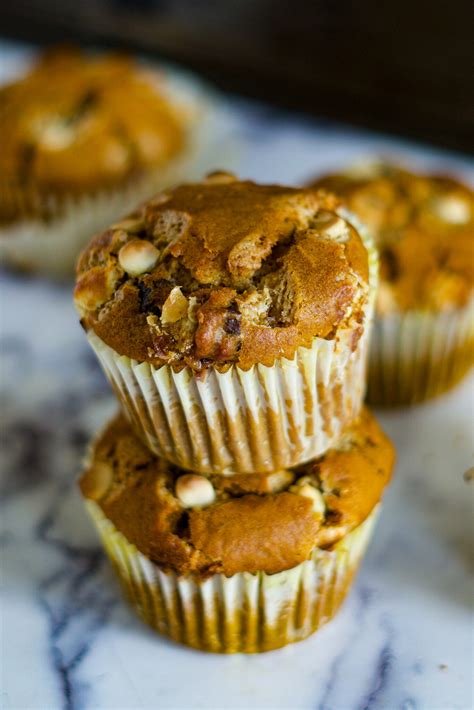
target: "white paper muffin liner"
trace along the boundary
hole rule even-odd
[[[415,311],[376,317],[371,340],[368,382],[368,400],[372,405],[392,405],[413,404],[438,395],[454,386],[470,369],[474,363],[474,299],[467,306],[450,312],[438,313]]]
[[[91,330],[88,338],[128,417],[137,433],[154,453],[183,468],[210,474],[261,473],[296,466],[325,453],[337,440],[343,430],[359,413],[365,394],[366,364],[377,279],[377,257],[370,241],[365,234],[370,264],[370,294],[365,308],[364,331],[354,351],[352,346],[353,328],[340,329],[333,340],[315,338],[310,348],[298,348],[293,359],[279,359],[270,367],[257,364],[246,372],[234,364],[223,374],[211,367],[198,374],[188,366],[176,373],[169,365],[158,367],[120,355],[107,345]],[[356,222],[346,211],[344,217]],[[355,224],[362,233],[364,228]]]
[[[379,505],[363,523],[337,543],[332,550],[315,549],[310,559],[289,570],[271,575],[261,572],[256,574],[238,573],[230,577],[218,573],[205,580],[192,576],[179,576],[172,572],[162,570],[137,550],[110,522],[96,503],[89,500],[86,504],[128,599],[135,610],[144,621],[162,634],[178,642],[203,650],[222,653],[252,653],[270,650],[304,639],[333,617],[345,597],[368,543],[378,513]]]
[[[168,94],[170,101],[181,107],[188,125],[187,132],[187,146],[182,153],[170,159],[168,163],[121,187],[85,195],[66,195],[59,197],[51,194],[48,198],[48,210],[53,216],[47,220],[30,216],[0,227],[0,263],[25,271],[63,278],[72,275],[78,255],[94,234],[108,227],[160,190],[181,182],[199,179],[208,171],[217,168],[232,169],[235,165],[237,151],[232,132],[232,122],[223,104],[201,82],[173,70],[160,85],[161,92]],[[20,194],[6,194],[10,189],[0,178],[0,195],[4,191],[9,202],[13,199],[21,206],[27,197]],[[37,202],[39,208],[44,197],[27,195],[29,207]]]
[[[364,394],[366,337],[361,338],[357,350],[352,352],[347,343],[315,339],[312,348],[299,348],[293,360],[280,359],[271,367],[256,365],[246,372],[233,365],[225,374],[210,368],[198,375],[189,366],[177,373],[168,365],[159,368],[119,355],[90,331],[88,337],[124,409],[136,431],[154,453],[186,469],[217,474],[268,472],[297,465],[322,454],[336,441],[343,428],[358,414]]]

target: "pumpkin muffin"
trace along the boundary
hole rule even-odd
[[[306,637],[334,615],[346,594],[369,539],[383,491],[390,478],[394,460],[393,447],[368,410],[363,410],[342,436],[336,447],[320,458],[295,469],[260,475],[213,476],[207,477],[185,471],[153,456],[136,436],[122,414],[113,420],[94,444],[80,485],[90,512],[130,602],[145,622],[172,639],[205,650],[219,652],[255,652],[269,650]]]
[[[220,474],[264,472],[294,466],[325,452],[336,440],[343,428],[359,413],[364,394],[366,352],[376,275],[375,255],[346,214],[339,212],[336,198],[320,191],[240,182],[229,174],[217,173],[200,183],[184,185],[158,195],[126,219],[94,238],[78,262],[75,301],[86,333],[137,432],[155,453],[185,468]]]
[[[448,177],[411,173],[393,165],[376,163],[318,180],[313,185],[335,191],[370,229],[380,250],[380,280],[374,329],[371,344],[369,374],[369,400],[375,404],[408,404],[421,401],[449,389],[466,374],[474,362],[474,320],[473,297],[474,275],[474,193],[468,186]]]
[[[25,77],[0,88],[0,262],[26,270],[58,275],[73,273],[76,257],[91,235],[160,189],[184,178],[195,177],[211,166],[204,153],[207,113],[206,102],[194,85],[186,86],[154,70],[146,69],[127,57],[112,55],[93,57],[72,49],[57,49],[44,54]]]

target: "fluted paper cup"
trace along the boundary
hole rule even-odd
[[[369,368],[368,399],[373,405],[393,405],[414,404],[438,395],[451,388],[466,375],[474,363],[474,300],[466,306],[450,312],[438,313],[415,311],[376,317],[371,342]]]
[[[183,468],[206,473],[221,474],[268,472],[297,465],[322,454],[333,445],[346,425],[359,413],[364,394],[367,333],[362,337],[355,351],[351,351],[349,333],[338,342],[315,339],[312,348],[299,348],[293,360],[281,359],[272,366],[255,365],[248,372],[232,365],[227,372],[221,373],[211,368],[197,374],[189,366],[178,372],[166,365],[159,368],[119,355],[90,331],[88,338],[136,432],[153,452]]]
[[[202,650],[221,653],[254,653],[275,649],[306,638],[334,616],[346,595],[368,543],[377,515],[379,505],[362,524],[337,543],[332,550],[315,549],[310,559],[289,570],[271,575],[261,572],[256,574],[240,573],[227,577],[222,574],[215,574],[205,580],[194,576],[178,576],[172,572],[163,570],[143,555],[115,528],[95,502],[87,500],[87,506],[127,597],[135,610],[144,621],[160,633],[175,641]]]
[[[198,179],[211,169],[234,167],[237,152],[231,119],[220,99],[209,91],[206,85],[173,69],[166,77],[166,83],[160,86],[160,91],[167,94],[170,101],[182,108],[187,124],[187,145],[183,151],[158,168],[130,181],[122,186],[85,195],[65,194],[44,196],[30,188],[26,191],[9,185],[0,175],[0,201],[12,206],[21,216],[15,222],[0,225],[0,263],[29,272],[35,272],[61,278],[72,275],[77,257],[92,236],[133,210],[142,202],[161,190],[180,182]],[[50,217],[46,218],[39,217],[45,210]]]

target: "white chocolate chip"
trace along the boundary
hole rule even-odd
[[[175,487],[175,492],[177,497],[183,506],[187,508],[204,507],[213,503],[215,499],[215,491],[210,480],[201,475],[193,474],[185,474],[177,479]]]
[[[153,244],[148,241],[140,239],[132,239],[120,249],[118,256],[120,265],[126,273],[132,276],[137,276],[152,270],[158,260],[160,254],[158,250]]]
[[[236,181],[235,176],[231,173],[224,171],[214,171],[216,172],[209,173],[206,177],[204,181],[205,183],[214,184],[226,184],[231,183]]]
[[[106,495],[112,483],[113,473],[112,468],[109,464],[100,461],[96,461],[91,469],[87,474],[86,481],[86,487],[87,497],[88,497],[94,500],[100,500]]]
[[[118,229],[123,230],[126,232],[134,234],[140,232],[144,227],[144,221],[140,218],[127,218],[111,226],[111,228],[118,230]]]
[[[188,302],[186,298],[182,293],[180,287],[176,286],[171,291],[162,308],[161,319],[161,324],[174,323],[187,315],[188,311]]]
[[[313,511],[319,518],[323,518],[326,510],[324,499],[320,491],[311,484],[309,477],[303,477],[293,486],[291,486],[289,490],[294,493],[308,498],[312,501]]]
[[[447,222],[453,224],[466,224],[470,219],[471,215],[470,206],[467,200],[455,195],[448,195],[436,200],[433,206],[434,211],[438,217]]]
[[[283,470],[274,472],[268,475],[267,480],[267,485],[269,492],[273,493],[277,493],[286,489],[294,479],[294,474],[289,471]]]
[[[363,179],[367,180],[376,178],[383,174],[384,168],[384,164],[380,161],[368,159],[361,159],[352,164],[350,168],[346,169],[343,174],[349,178],[362,180]]]
[[[56,121],[46,126],[41,132],[39,139],[40,144],[45,148],[49,150],[58,151],[66,149],[74,140],[76,136],[75,131],[66,122]]]
[[[314,227],[321,231],[330,238],[338,242],[346,242],[349,236],[349,228],[344,219],[333,213],[325,211],[320,211],[314,221]]]
[[[146,204],[149,206],[159,206],[166,203],[170,198],[170,194],[169,194],[165,192],[160,192],[162,193],[159,193],[154,197]]]

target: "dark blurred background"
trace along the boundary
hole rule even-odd
[[[0,35],[43,43],[73,40],[83,43],[137,49],[190,66],[216,82],[224,89],[267,100],[279,105],[386,131],[474,153],[474,0],[400,0],[393,2],[378,0],[291,0],[82,0],[0,0]]]

